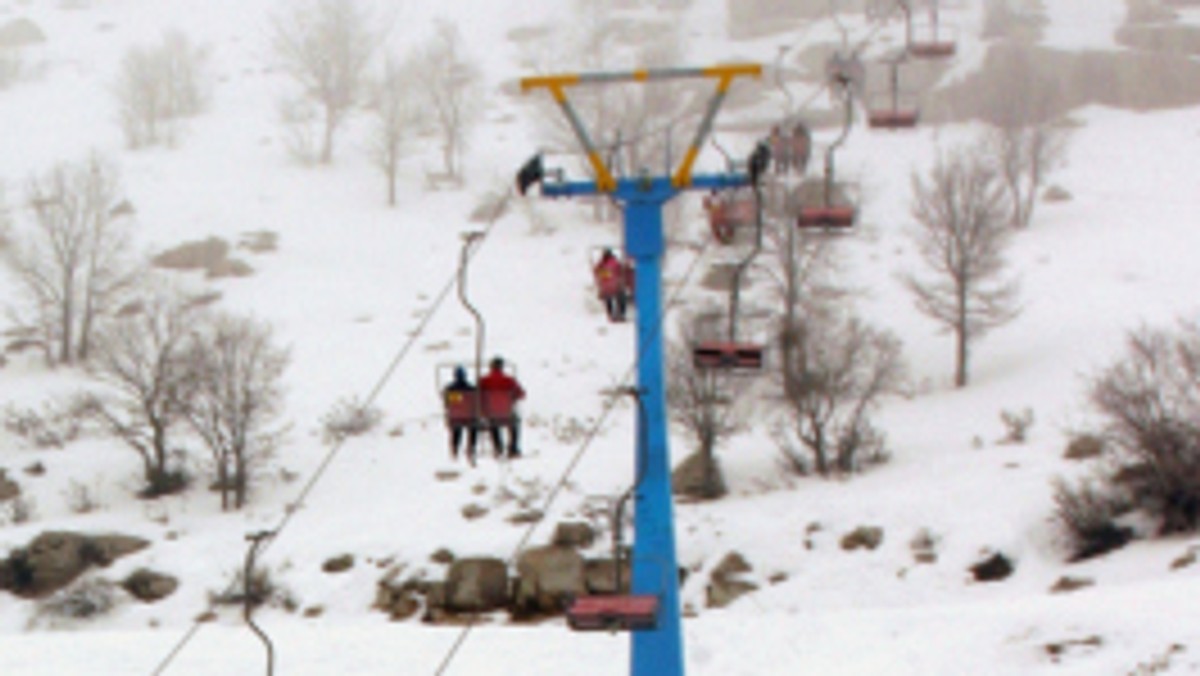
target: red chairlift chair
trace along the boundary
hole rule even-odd
[[[568,623],[572,630],[583,631],[652,630],[656,627],[659,602],[658,597],[654,595],[592,595],[576,597],[566,610]]]
[[[713,370],[760,371],[764,364],[764,347],[760,344],[744,342],[724,341],[712,340],[714,341],[700,341],[693,347],[693,364],[698,369]]]
[[[937,0],[933,0],[930,6],[928,20],[914,27],[912,16],[911,0],[902,0],[901,5],[906,15],[906,50],[912,57],[924,59],[939,59],[954,56],[957,50],[953,27],[942,25],[939,16]]]

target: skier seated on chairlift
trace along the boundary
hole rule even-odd
[[[478,425],[473,412],[468,415],[451,415],[446,418],[450,436],[450,454],[452,460],[457,460],[464,433],[467,438],[467,459],[473,466],[476,456]],[[454,367],[453,380],[443,389],[443,396],[448,408],[463,404],[474,405],[470,400],[470,394],[475,392],[476,388],[468,379],[466,370],[462,365]]]
[[[627,273],[626,266],[620,262],[610,248],[604,250],[593,271],[599,290],[600,298],[604,303],[609,320],[615,322],[624,322],[628,302]]]
[[[504,372],[504,360],[500,357],[494,357],[489,364],[489,371],[478,382],[486,403],[496,393],[507,393],[507,400],[512,407],[507,417],[489,420],[489,428],[496,456],[501,456],[504,448],[502,443],[501,428],[508,428],[507,458],[515,458],[521,455],[519,443],[520,420],[515,409],[515,403],[525,397],[524,389],[516,379]]]

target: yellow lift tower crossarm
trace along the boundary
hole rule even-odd
[[[583,147],[596,175],[596,189],[601,192],[612,192],[616,190],[616,180],[610,169],[605,163],[567,97],[566,90],[568,86],[633,82],[647,82],[674,79],[705,77],[717,79],[717,90],[710,100],[703,119],[692,142],[672,177],[672,183],[677,189],[691,185],[692,167],[701,148],[711,131],[713,120],[734,78],[741,76],[761,76],[762,68],[760,64],[730,64],[709,67],[689,68],[640,69],[626,72],[601,72],[539,76],[524,78],[519,82],[523,91],[541,88],[548,89],[564,113],[578,140]]]

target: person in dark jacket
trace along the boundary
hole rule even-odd
[[[504,360],[498,356],[491,360],[488,373],[480,378],[479,386],[487,403],[495,398],[502,399],[508,406],[507,415],[489,420],[490,432],[496,455],[500,456],[505,448],[502,443],[501,428],[506,428],[508,432],[507,454],[509,458],[520,457],[519,436],[520,420],[515,409],[516,402],[524,398],[525,393],[523,388],[515,378],[504,372]],[[494,415],[490,410],[488,416]]]
[[[472,410],[476,405],[474,398],[475,386],[468,381],[466,369],[461,366],[455,366],[452,380],[444,389],[443,394],[447,410],[447,424],[450,436],[450,452],[452,460],[457,460],[464,433],[467,438],[467,459],[473,466],[476,456],[478,426],[475,419],[476,412]]]

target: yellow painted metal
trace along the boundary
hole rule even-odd
[[[522,92],[538,88],[546,88],[576,126],[579,122],[574,118],[565,90],[569,86],[592,83],[635,82],[647,82],[652,80],[694,77],[709,77],[717,79],[717,92],[707,118],[698,133],[696,142],[687,149],[683,159],[671,179],[674,186],[680,189],[689,186],[692,180],[692,169],[700,151],[700,144],[707,134],[712,115],[737,76],[761,77],[762,65],[754,63],[719,65],[696,69],[637,69],[629,72],[609,73],[576,73],[527,77],[520,80]],[[616,179],[600,155],[591,144],[584,130],[580,127],[577,132],[587,151],[588,160],[596,175],[597,189],[601,192],[614,192],[617,186]]]
[[[544,87],[552,89],[560,89],[563,87],[577,84],[580,80],[579,74],[557,74],[559,75],[535,76],[520,79],[520,84],[522,91],[528,91],[535,88]]]
[[[682,188],[691,184],[692,173],[691,169],[701,149],[695,146],[691,146],[687,150],[683,159],[672,178],[672,184],[678,188]]]

